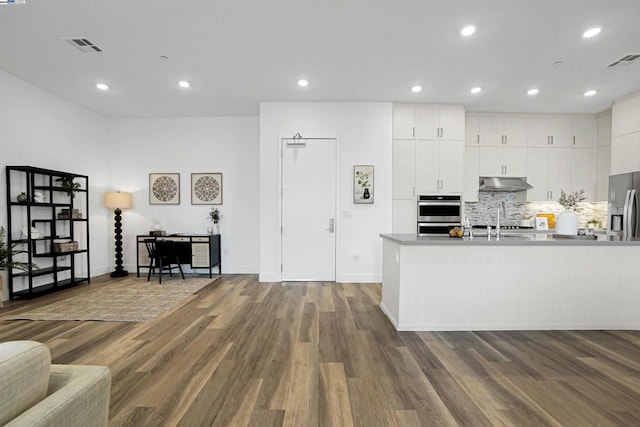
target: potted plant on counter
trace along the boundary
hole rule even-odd
[[[561,194],[558,203],[566,210],[557,215],[556,226],[556,234],[573,236],[577,234],[577,216],[576,212],[580,210],[578,203],[585,200],[586,197],[584,189],[567,193],[561,189]]]

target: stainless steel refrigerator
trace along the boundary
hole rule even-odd
[[[614,175],[609,177],[608,218],[608,234],[612,236],[618,236],[623,238],[632,237],[639,237],[639,231],[640,223],[638,205],[638,198],[640,195],[640,172],[636,172],[624,174]]]

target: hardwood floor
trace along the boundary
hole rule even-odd
[[[530,425],[601,426],[640,425],[640,331],[602,331],[397,333],[378,307],[381,289],[379,285],[322,283],[260,284],[254,275],[227,275],[188,298],[173,310],[147,323],[48,321],[0,321],[0,341],[25,339],[45,342],[51,350],[54,363],[108,365],[113,374],[109,424],[113,426],[173,425],[184,426],[333,426]],[[11,302],[0,310],[0,315],[15,313],[87,290],[88,285],[29,301]],[[90,286],[109,286],[112,280],[96,279]]]

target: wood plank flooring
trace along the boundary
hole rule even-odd
[[[110,409],[110,426],[420,426],[445,425],[484,426],[495,425],[640,426],[640,331],[570,331],[397,333],[378,307],[381,285],[320,283],[259,284],[255,275],[226,275],[167,313],[147,323],[76,321],[0,321],[0,341],[27,339],[47,343],[55,363],[108,365],[113,373]],[[0,311],[0,315],[16,313],[99,286],[108,286],[115,280],[101,277],[90,284],[30,301],[9,302]]]

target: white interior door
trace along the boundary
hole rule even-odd
[[[282,281],[335,281],[336,273],[336,241],[335,237],[336,215],[337,149],[337,141],[333,139],[321,140],[308,140],[304,147],[287,144],[287,140],[282,142]]]

